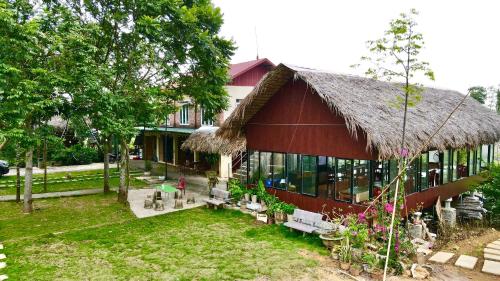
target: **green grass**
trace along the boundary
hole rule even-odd
[[[52,183],[49,182],[47,188],[47,192],[52,192],[67,191],[89,189],[102,188],[103,184],[103,178],[99,179],[86,179],[79,181]],[[92,171],[88,171],[70,172],[71,176],[74,180],[85,176],[102,176],[102,170],[96,170]],[[0,195],[13,195],[17,192],[14,186],[7,187],[0,187]],[[66,176],[69,172],[65,172],[59,173],[48,174],[48,181],[61,178]],[[142,187],[147,184],[143,181],[133,178],[132,177],[130,184],[131,187]],[[118,187],[119,185],[119,178],[113,177],[109,179],[111,188]],[[43,188],[43,184],[35,184],[33,187],[33,193],[40,193],[44,192]],[[0,178],[0,185],[5,184],[9,181],[15,180],[15,176],[9,176]],[[39,180],[43,179],[43,175],[35,175],[33,180]],[[21,195],[23,191],[24,178],[22,178],[21,187]],[[112,169],[111,172],[116,172],[116,169]]]
[[[41,200],[35,201],[35,206],[41,207],[33,215],[23,215],[20,211],[20,206],[13,203],[0,203],[0,212],[4,216],[0,221],[0,236],[4,241],[7,264],[6,273],[13,280],[247,280],[266,275],[270,279],[287,278],[292,279],[318,263],[301,252],[312,251],[327,254],[318,238],[311,236],[303,237],[280,226],[258,225],[253,217],[231,210],[210,210],[199,208],[139,220],[133,217],[128,208],[116,203],[116,195],[95,195],[79,197]]]

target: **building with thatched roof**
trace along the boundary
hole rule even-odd
[[[401,153],[401,143],[403,111],[396,101],[404,98],[403,85],[354,76],[330,73],[280,64],[265,76],[251,93],[245,98],[217,132],[217,136],[229,140],[246,139],[247,158],[246,173],[248,183],[254,184],[261,178],[270,192],[304,209],[319,211],[323,204],[334,207],[360,208],[380,192],[382,187],[397,175],[397,160]],[[414,106],[409,108],[404,152],[411,156],[418,156],[417,161],[409,169],[405,186],[409,208],[415,207],[417,203],[424,202],[426,207],[431,205],[439,196],[443,199],[458,195],[481,178],[476,175],[491,162],[494,156],[493,144],[500,139],[500,116],[456,91],[422,87],[421,100]],[[444,126],[437,131],[446,119]],[[426,146],[427,140],[434,135]]]
[[[218,158],[217,163],[213,163],[214,157],[211,145],[197,143],[201,136],[207,136],[207,132],[212,132],[216,130],[206,128],[219,126],[232,112],[243,99],[249,94],[264,75],[276,66],[266,58],[249,61],[230,65],[229,74],[231,79],[225,88],[229,96],[229,107],[216,115],[213,119],[208,119],[202,106],[194,103],[187,98],[183,101],[177,103],[178,111],[168,117],[167,126],[163,125],[155,127],[137,127],[140,133],[136,138],[135,145],[142,149],[142,159],[157,162],[161,162],[198,170],[216,169],[221,177],[230,177],[233,164],[231,154],[225,155],[230,148],[234,148],[234,142],[226,144],[219,138],[209,138],[209,144],[216,144],[227,149],[222,149],[222,153]]]

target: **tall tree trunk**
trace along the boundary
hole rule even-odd
[[[16,202],[18,203],[20,202],[21,186],[20,166],[20,162],[21,154],[19,148],[20,147],[17,147],[16,158]]]
[[[46,137],[44,140],[43,155],[42,154],[43,160],[44,178],[44,182],[43,189],[46,194],[47,190],[47,142]]]
[[[31,147],[27,150],[26,155],[25,180],[24,195],[24,204],[23,211],[26,213],[31,213],[33,210],[32,199],[32,195],[33,173],[33,148]]]
[[[104,193],[109,193],[110,191],[110,178],[109,159],[109,155],[110,151],[111,141],[109,137],[105,137],[104,140],[103,152],[104,154],[104,162],[103,181],[103,185]]]
[[[121,153],[120,164],[120,183],[118,195],[118,201],[122,203],[126,203],[127,201],[128,189],[128,147],[127,143],[125,139],[122,139],[120,142]]]

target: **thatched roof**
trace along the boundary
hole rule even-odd
[[[216,134],[230,139],[243,137],[245,125],[285,83],[292,79],[302,79],[317,93],[333,112],[337,113],[344,117],[348,129],[354,137],[359,132],[365,135],[367,140],[367,151],[377,151],[380,159],[386,159],[399,156],[403,115],[403,110],[393,106],[397,96],[404,97],[404,93],[401,84],[385,82],[356,76],[336,74],[289,66],[280,63],[273,71],[269,72],[223,124]],[[500,140],[500,117],[471,98],[467,98],[463,105],[459,108],[444,127],[433,139],[428,148],[443,150],[449,148],[475,147],[481,144],[489,144]],[[456,91],[431,88],[424,88],[421,94],[423,99],[415,106],[409,108],[408,113],[406,147],[411,155],[420,153],[419,149],[424,143],[462,100],[465,96]]]
[[[216,135],[216,132],[219,127],[201,127],[194,131],[183,144],[180,149],[188,149],[194,151],[223,154],[224,155],[230,155],[237,152],[244,151],[246,148],[246,138],[235,138],[231,140],[220,137]]]

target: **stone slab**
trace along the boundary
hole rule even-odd
[[[461,255],[457,260],[455,263],[455,267],[456,266],[468,269],[474,269],[475,266],[478,260],[476,257],[465,255]]]
[[[500,262],[485,260],[483,265],[482,272],[488,273],[500,276]]]
[[[500,245],[491,243],[487,244],[486,248],[494,249],[496,250],[500,250]]]
[[[484,253],[498,255],[500,255],[500,250],[493,249],[487,248],[485,248],[484,251]]]
[[[5,259],[6,259],[6,255],[4,254],[0,254],[0,260]]]
[[[3,244],[0,244],[0,250],[3,250],[4,249]]]
[[[2,275],[0,275],[0,281],[7,280],[8,278],[8,276],[4,274]]]
[[[423,248],[417,248],[417,253],[423,253],[424,255],[428,255],[432,253],[433,251],[431,249],[425,248],[421,247]]]
[[[500,261],[500,255],[486,254],[485,252],[484,257],[484,259],[486,259],[494,261]]]
[[[496,240],[498,241],[493,241],[492,244],[500,245],[500,240]]]
[[[430,261],[438,263],[442,263],[443,264],[449,261],[454,255],[454,253],[442,252],[437,252],[436,254],[432,256],[429,260]]]
[[[6,263],[4,262],[0,262],[0,269],[2,269],[6,267]]]

